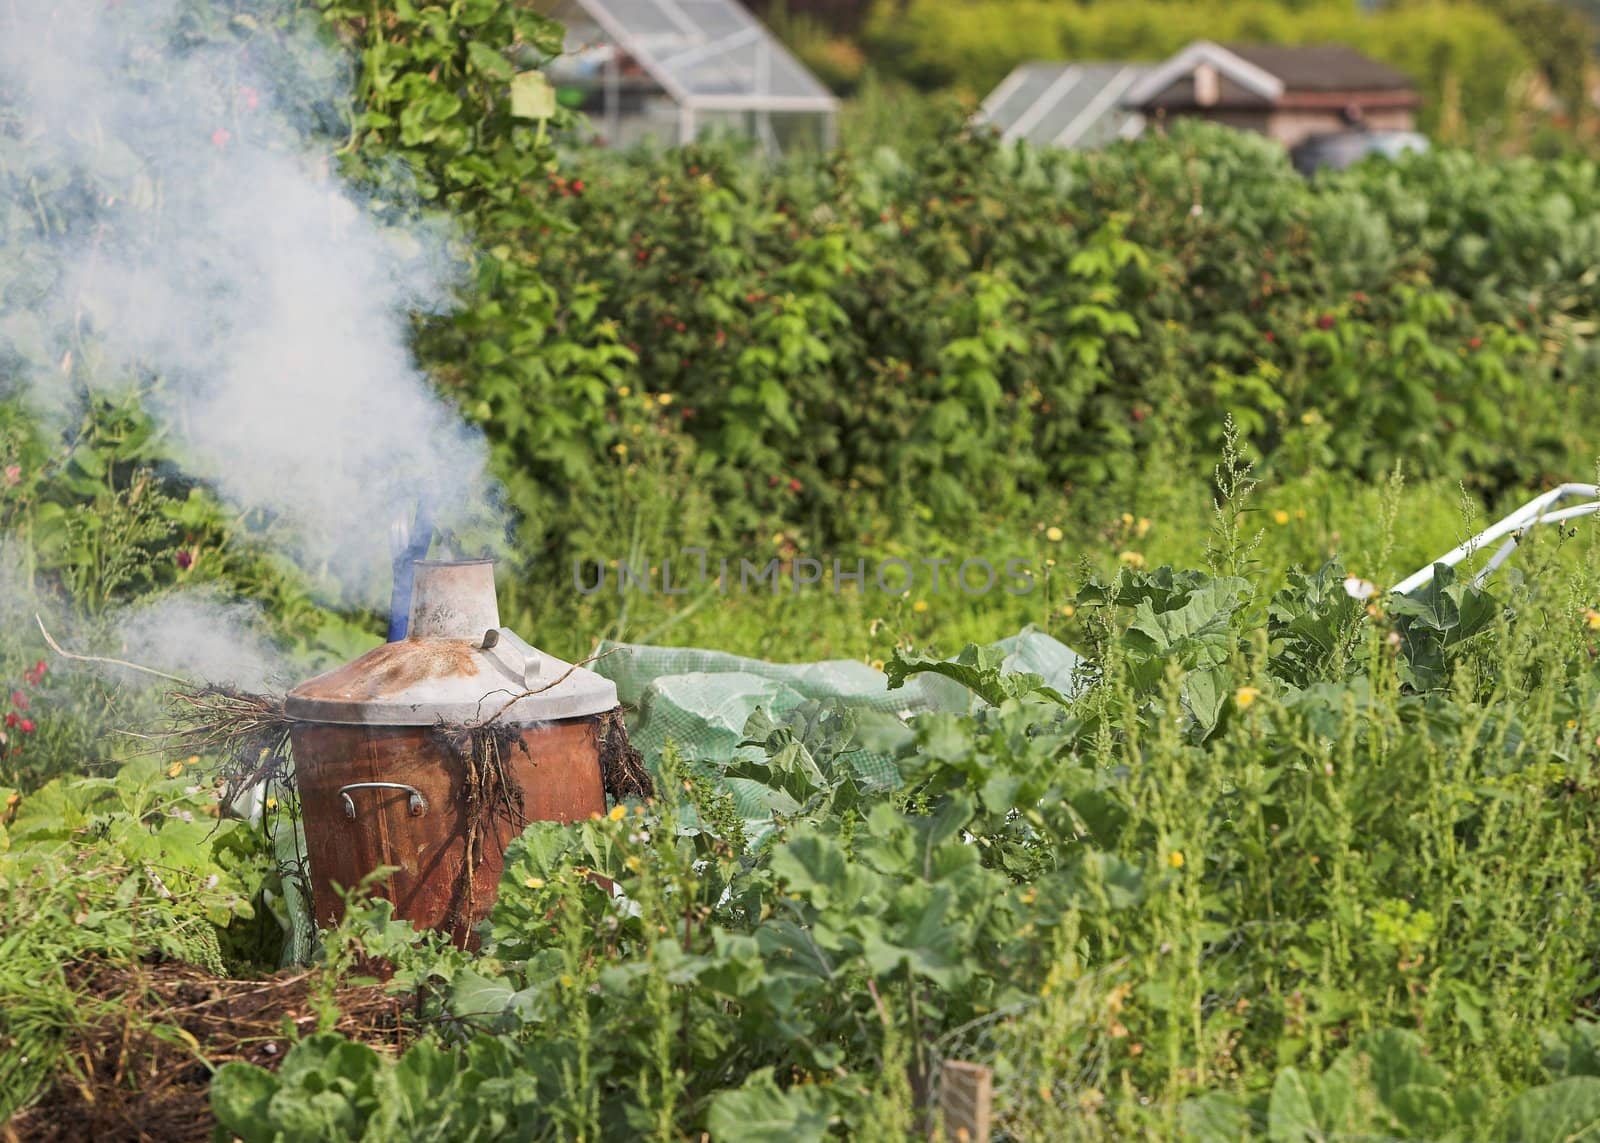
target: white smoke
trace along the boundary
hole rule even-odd
[[[224,5],[196,5],[190,0],[0,0],[0,165],[46,189],[47,202],[0,204],[0,235],[52,230],[52,263],[60,268],[49,288],[18,299],[0,290],[0,349],[28,349],[27,383],[41,410],[70,408],[73,386],[148,383],[150,404],[175,455],[308,573],[337,584],[343,602],[380,603],[388,592],[388,528],[396,516],[426,496],[444,527],[482,518],[496,498],[482,438],[430,389],[408,348],[408,313],[448,306],[455,266],[445,227],[384,225],[332,175],[329,155],[314,148],[305,129],[308,109],[347,100],[339,55],[291,20],[295,4],[252,4],[256,50],[192,45],[196,20],[225,20]]]
[[[256,693],[282,692],[298,681],[280,649],[264,634],[259,612],[253,604],[225,599],[201,590],[168,596],[118,613],[109,641],[110,655],[125,657],[143,666],[201,683],[226,684]],[[109,673],[138,688],[152,684],[150,675],[113,670]]]

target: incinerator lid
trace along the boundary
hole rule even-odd
[[[492,722],[514,725],[599,714],[618,704],[615,683],[593,672],[540,652],[500,625],[490,560],[457,562],[419,561],[416,565],[407,638],[378,647],[351,662],[302,683],[287,694],[286,713],[297,720],[354,725],[471,725]]]

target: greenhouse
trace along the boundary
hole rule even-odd
[[[546,0],[536,6],[566,27],[566,53],[548,69],[564,103],[587,113],[596,138],[615,147],[639,143],[684,144],[703,134],[721,131],[749,135],[774,155],[797,145],[831,145],[838,103],[829,91],[775,39],[768,29],[735,0]]]
[[[1024,139],[1037,146],[1083,148],[1137,136],[1144,127],[1143,115],[1122,105],[1126,92],[1150,69],[1146,66],[1112,62],[1075,63],[1036,61],[1020,65],[986,98],[975,119],[999,130],[1008,142]]]

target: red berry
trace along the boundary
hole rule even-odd
[[[1274,332],[1269,330],[1264,333],[1264,339],[1270,343],[1275,342],[1275,336]]]
[[[8,713],[5,717],[5,725],[9,728],[14,728],[18,725],[19,717],[16,713]]]
[[[1146,418],[1147,414],[1142,408],[1134,407],[1131,411],[1132,419],[1136,422],[1141,422]]]
[[[802,483],[797,479],[791,478],[788,485],[789,491],[792,493],[799,493],[803,487]]]
[[[23,692],[18,690],[12,692],[11,699],[13,705],[19,710],[26,710],[29,705],[29,701],[28,696]]]
[[[19,727],[23,733],[31,733],[36,729],[35,724],[31,719],[24,718],[20,722]]]
[[[220,148],[226,146],[231,138],[231,133],[224,128],[218,128],[211,135],[210,140],[213,146]]]
[[[1335,317],[1331,314],[1324,314],[1319,317],[1317,324],[1318,328],[1324,331],[1331,330],[1335,324]]]
[[[177,551],[175,558],[178,567],[182,570],[188,570],[194,565],[194,557],[192,553],[185,549]]]
[[[1474,336],[1468,340],[1468,346],[1470,349],[1475,351],[1481,348],[1482,340],[1480,337]]]
[[[39,660],[34,667],[34,671],[41,679],[47,671],[47,664],[45,660]]]

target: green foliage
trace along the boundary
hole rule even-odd
[[[1500,18],[1537,62],[1552,92],[1562,102],[1562,109],[1570,121],[1577,121],[1589,115],[1588,74],[1592,67],[1593,49],[1597,29],[1591,18],[1578,7],[1555,0],[1489,0],[1484,6]]]
[[[1392,558],[1394,517],[1368,524],[1359,481],[1407,466],[1428,476],[1408,543],[1453,527],[1423,513],[1457,477],[1490,496],[1588,461],[1595,294],[1597,168],[1581,160],[1490,162],[1447,151],[1306,184],[1265,141],[1200,127],[1091,155],[1042,155],[955,128],[921,147],[763,165],[729,144],[554,164],[556,131],[531,73],[556,44],[552,26],[501,0],[367,5],[327,0],[321,13],[360,61],[360,105],[306,110],[342,139],[341,162],[390,211],[404,194],[460,217],[481,249],[455,315],[418,319],[418,353],[489,435],[531,556],[693,534],[900,545],[921,530],[1061,553],[1060,496],[1081,507],[1072,536],[1121,555],[1118,574],[1085,575],[1060,612],[1091,665],[1070,695],[1005,672],[985,653],[884,655],[892,681],[933,673],[973,691],[975,710],[877,722],[824,704],[752,715],[731,761],[667,754],[657,800],[584,823],[534,825],[508,852],[499,898],[474,956],[420,938],[381,904],[357,910],[327,944],[329,979],[364,953],[388,961],[424,1036],[396,1060],[324,1032],[295,1043],[278,1072],[230,1063],[212,1089],[219,1124],[242,1138],[899,1138],[916,1134],[942,1059],[973,1058],[996,1066],[1002,1129],[1020,1138],[1269,1137],[1559,1138],[1593,1121],[1597,1054],[1592,1026],[1597,702],[1592,544],[1570,571],[1487,592],[1446,576],[1410,599],[1353,598],[1331,547],[1373,567]],[[0,885],[11,926],[0,937],[0,1091],[31,1096],[81,1007],[62,966],[89,955],[268,964],[259,904],[275,876],[254,827],[203,820],[212,797],[149,762],[110,778],[50,783],[2,811]],[[316,611],[205,494],[177,479],[139,414],[95,391],[56,429],[4,405],[5,515],[37,588],[59,587],[86,616],[205,578],[263,599],[311,645],[349,629]],[[860,600],[742,611],[752,651],[811,658],[824,621],[877,630]],[[1299,541],[1252,541],[1249,456],[1284,498],[1275,537],[1297,532],[1297,496],[1321,518]],[[1170,509],[1148,538],[1214,571],[1142,571],[1150,502]],[[1214,529],[1192,492],[1222,442]],[[895,755],[895,781],[872,779],[854,761],[862,750]],[[580,639],[588,627],[553,609],[538,629]],[[919,633],[952,640],[964,618],[941,615]],[[36,661],[19,642],[3,661],[19,677]],[[1295,550],[1315,572],[1268,566]]]
[[[58,1067],[77,1067],[59,1055],[67,1034],[77,1021],[92,1017],[95,999],[76,994],[66,973],[93,957],[124,963],[147,955],[198,963],[222,975],[230,952],[247,961],[273,959],[272,933],[255,922],[262,888],[277,884],[264,836],[245,822],[217,819],[219,791],[183,764],[147,759],[126,764],[115,777],[58,779],[25,796],[0,788],[0,904],[8,921],[0,935],[0,1120],[27,1104]]]
[[[488,427],[497,468],[523,521],[528,547],[538,550],[553,516],[592,489],[599,474],[594,458],[619,439],[608,399],[634,358],[619,342],[614,323],[598,318],[596,285],[552,282],[545,268],[552,233],[571,226],[551,209],[552,198],[576,192],[556,170],[550,132],[566,118],[518,104],[518,90],[546,59],[562,50],[559,26],[507,0],[373,6],[351,0],[317,0],[325,19],[360,59],[348,141],[340,152],[344,173],[386,205],[415,196],[425,208],[443,210],[473,241],[462,306],[455,314],[423,320],[415,344],[420,359],[446,391],[458,394],[465,416]]]
[[[651,501],[632,474],[669,469],[690,491],[675,508],[681,530],[744,540],[792,527],[816,542],[890,536],[925,523],[958,521],[980,507],[1004,517],[1053,490],[1095,487],[1214,449],[1231,415],[1248,451],[1278,475],[1329,467],[1376,478],[1402,460],[1412,472],[1461,474],[1487,493],[1587,461],[1588,448],[1574,428],[1592,414],[1587,389],[1568,383],[1587,360],[1596,307],[1584,275],[1595,167],[1583,161],[1488,163],[1448,151],[1306,184],[1265,139],[1189,125],[1172,135],[1083,156],[1005,149],[980,134],[954,133],[908,155],[843,156],[767,170],[724,144],[651,157],[588,159],[547,206],[565,221],[540,243],[541,271],[562,297],[586,299],[575,315],[610,330],[634,359],[600,388],[603,428],[542,418],[576,455],[615,458],[636,511]],[[524,472],[557,448],[490,424]],[[578,519],[551,539],[566,544],[617,532]]]
[[[864,782],[850,762],[863,728],[827,704],[751,718],[740,753],[721,766],[666,756],[659,800],[575,826],[535,824],[512,849],[479,958],[450,962],[426,996],[471,1045],[412,1048],[459,1086],[397,1091],[410,1061],[341,1063],[330,1039],[298,1048],[318,1079],[274,1079],[232,1064],[215,1103],[230,1130],[314,1114],[351,1116],[350,1138],[428,1101],[443,1138],[476,1138],[461,1112],[466,1095],[527,1136],[899,1137],[944,1057],[975,1056],[998,1067],[1000,1122],[1016,1137],[1088,1138],[1186,1134],[1195,1137],[1475,1139],[1556,1139],[1589,1123],[1597,1055],[1592,1024],[1571,1022],[1592,994],[1591,952],[1600,917],[1590,905],[1596,676],[1583,617],[1570,603],[1595,591],[1593,578],[1515,588],[1506,607],[1448,579],[1410,599],[1355,600],[1333,564],[1262,600],[1247,581],[1160,569],[1091,585],[1079,596],[1101,638],[1094,676],[1069,700],[969,649],[952,664],[902,658],[893,676],[934,670],[982,698],[973,713],[920,715],[894,739],[898,782]],[[415,952],[401,955],[408,989],[419,979]]]

